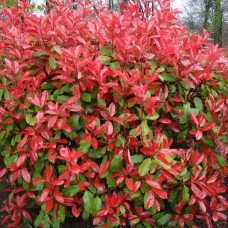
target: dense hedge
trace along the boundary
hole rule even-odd
[[[185,223],[195,228],[194,222],[196,218],[205,220],[208,227],[212,227],[212,222],[221,219],[226,220],[226,215],[222,213],[227,209],[228,201],[221,195],[227,190],[222,182],[228,173],[227,160],[228,147],[226,143],[228,120],[228,62],[227,53],[208,41],[209,33],[191,33],[175,18],[178,11],[170,8],[169,3],[165,0],[156,1],[155,11],[152,15],[150,7],[144,8],[144,14],[140,13],[137,4],[122,5],[119,13],[109,11],[101,5],[90,4],[87,0],[78,3],[77,9],[72,10],[72,3],[63,4],[60,0],[52,8],[50,12],[39,18],[28,9],[26,2],[19,2],[19,6],[10,8],[1,8],[0,35],[0,167],[1,187],[10,191],[9,199],[4,202],[4,208],[9,214],[2,222],[9,220],[9,227],[19,227],[24,224],[29,224],[33,227],[57,227],[64,222],[66,216],[81,216],[85,220],[92,219],[94,225],[106,227],[128,226],[137,227],[183,227]]]

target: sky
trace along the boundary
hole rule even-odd
[[[182,4],[180,3],[184,1],[182,0],[174,0],[174,3],[173,1],[172,5],[174,8],[178,8],[181,9]]]

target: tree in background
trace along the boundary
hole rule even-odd
[[[222,25],[223,21],[222,23],[223,18],[222,13],[221,0],[214,0],[214,11],[213,24],[214,38],[214,42],[218,44],[220,45],[218,46],[222,46]]]
[[[204,3],[205,8],[204,17],[203,27],[208,30],[208,22],[210,14],[210,12],[212,5],[212,0],[204,0],[203,5]]]
[[[219,46],[228,46],[228,0],[195,0],[191,1],[189,0],[185,0],[184,5],[184,15],[182,19],[187,26],[192,30],[198,30],[202,31],[203,29],[207,29],[211,33],[215,43],[219,44]],[[190,2],[192,3],[190,7]]]

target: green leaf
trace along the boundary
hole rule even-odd
[[[59,228],[60,226],[60,222],[57,220],[53,220],[52,223],[53,228]]]
[[[111,59],[111,58],[107,56],[102,56],[102,55],[98,57],[98,60],[103,61],[110,61]]]
[[[59,206],[58,213],[58,218],[57,218],[60,223],[63,223],[65,219],[65,211],[64,206],[60,204]]]
[[[94,196],[91,192],[87,191],[86,190],[83,196],[84,207],[87,212],[91,214],[95,213],[96,211],[96,202],[94,198]]]
[[[0,134],[0,141],[3,139],[7,132],[6,131],[2,131]]]
[[[64,165],[59,165],[58,168],[58,172],[61,173],[67,169],[68,168]]]
[[[95,199],[95,206],[96,204],[95,208],[96,212],[100,211],[102,207],[102,203],[100,198],[97,196]]]
[[[91,145],[91,140],[84,142],[80,142],[80,147],[78,148],[78,152],[79,151],[85,154],[86,153],[88,152]]]
[[[155,161],[159,164],[165,169],[171,169],[171,166],[169,166],[164,163],[160,160],[155,157]]]
[[[82,213],[82,218],[84,221],[88,221],[89,217],[89,213],[85,210],[83,210]]]
[[[85,92],[81,94],[82,100],[85,102],[91,102],[91,95],[92,94],[88,93]]]
[[[4,159],[4,162],[6,166],[7,166],[13,163],[17,162],[18,156],[16,153],[15,155],[13,155]]]
[[[93,158],[94,159],[98,159],[103,157],[103,155],[100,150],[96,150],[93,149],[89,150],[89,157]]]
[[[164,215],[157,220],[158,225],[162,226],[168,223],[170,220],[172,216],[173,215],[168,213]]]
[[[48,214],[45,214],[42,222],[42,226],[46,228],[49,228],[50,226],[49,218]]]
[[[190,108],[189,112],[197,116],[198,116],[199,110],[200,109],[194,108]]]
[[[210,145],[214,147],[215,146],[212,140],[209,138],[205,136],[202,136],[202,140],[205,144]]]
[[[40,226],[39,225],[42,221],[44,216],[44,212],[42,211],[40,211],[40,212],[34,223],[34,226],[36,227]]]
[[[69,186],[65,188],[62,189],[63,196],[64,195],[70,197],[71,197],[77,194],[80,190],[78,186],[76,185],[73,185]]]
[[[150,130],[150,129],[147,123],[147,120],[143,120],[141,125],[144,136],[147,136],[149,134]]]
[[[134,154],[136,155],[132,155],[131,158],[133,163],[138,164],[136,163],[141,163],[143,160],[144,159],[144,155],[140,154]]]
[[[68,101],[70,97],[65,95],[61,95],[57,97],[56,101],[60,104],[62,104]]]
[[[72,131],[76,131],[80,130],[80,126],[81,127],[79,123],[79,115],[74,115],[76,116],[72,116],[72,117],[67,119],[67,124],[71,126],[72,130]]]
[[[6,86],[7,82],[7,78],[6,77],[2,77],[2,82],[3,86]]]
[[[182,138],[182,137],[187,135],[188,134],[188,130],[186,130],[182,131],[179,135],[178,133],[177,139]]]
[[[36,121],[36,116],[33,117],[31,114],[27,114],[26,117],[26,121],[29,125],[34,126],[34,125]]]
[[[4,91],[3,89],[0,89],[0,99],[1,101]]]
[[[125,142],[125,139],[123,135],[122,134],[118,134],[117,137],[117,141],[115,143],[117,144],[115,145],[119,147],[120,146],[124,146]]]
[[[14,99],[11,95],[7,89],[5,89],[4,92],[4,99],[7,100],[12,100],[13,102]]]
[[[151,159],[149,158],[146,159],[140,164],[139,169],[139,175],[142,176],[146,175],[149,171],[151,163]]]
[[[168,73],[163,73],[165,74],[159,75],[159,79],[163,82],[163,81],[174,82],[177,80],[176,76]]]
[[[45,56],[46,54],[46,52],[38,51],[33,54],[34,57]]]
[[[55,63],[55,58],[51,56],[49,58],[49,63],[52,70],[55,71],[57,66],[56,61]]]
[[[183,200],[185,203],[189,201],[189,190],[187,186],[185,185],[184,184],[183,196]]]
[[[189,171],[188,170],[183,180],[183,182],[185,182],[189,180],[191,176],[191,172]]]
[[[110,64],[110,69],[113,71],[118,67],[121,65],[117,62],[113,62],[111,63]]]
[[[152,160],[150,166],[150,173],[152,174],[156,171],[157,167],[157,162],[154,160]]]
[[[117,172],[122,170],[122,160],[121,156],[118,155],[114,157],[109,167],[109,170],[113,172]]]
[[[217,160],[219,164],[219,166],[224,167],[226,166],[226,158],[221,157],[220,155],[216,155]]]
[[[100,49],[99,52],[102,56],[111,56],[112,54],[112,49],[108,47],[104,47]]]
[[[187,167],[185,167],[179,172],[179,176],[183,176],[186,175],[187,171]]]
[[[156,72],[160,72],[158,73],[164,72],[165,68],[163,67],[161,67],[157,69]]]
[[[166,212],[158,212],[160,213],[156,213],[155,216],[154,214],[152,218],[156,220],[157,220],[162,217],[165,213]]]
[[[147,119],[151,120],[155,120],[159,118],[159,114],[157,113],[153,113],[153,116],[151,116]]]
[[[169,196],[168,201],[169,202],[171,203],[172,202],[176,199],[177,199],[179,191],[177,190],[179,189],[176,189],[173,191],[172,192]]]
[[[203,104],[202,100],[198,97],[195,97],[194,99],[194,103],[197,109],[202,110],[203,108]]]

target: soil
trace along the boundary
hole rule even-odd
[[[90,221],[86,222],[79,218],[80,219],[76,219],[72,218],[73,219],[67,219],[65,223],[62,226],[61,224],[61,228],[70,228],[74,227],[81,228],[93,228],[93,226],[91,222]]]
[[[0,209],[1,209],[3,205],[3,201],[7,199],[8,197],[8,193],[1,191],[0,192]],[[7,217],[7,212],[1,212],[0,215],[0,223],[5,217],[6,215]],[[5,225],[0,224],[0,227],[3,228],[7,228],[7,225],[3,224]]]

